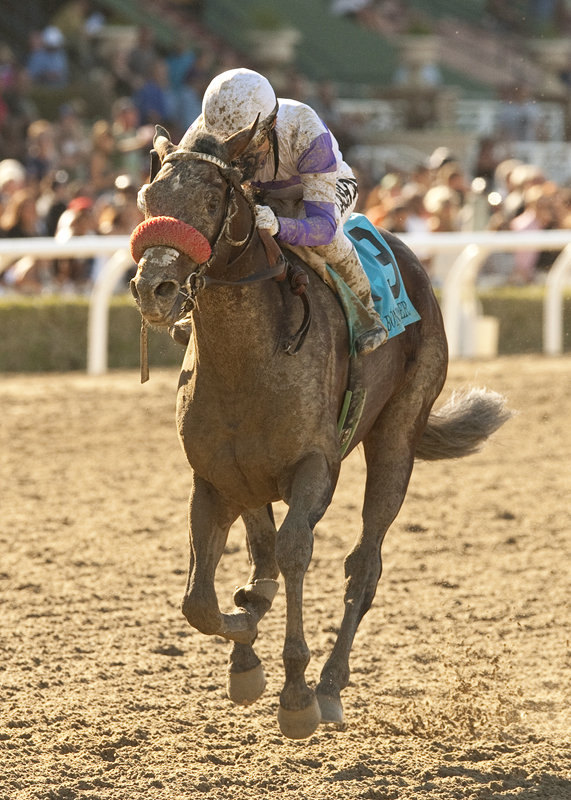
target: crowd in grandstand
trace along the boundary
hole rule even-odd
[[[202,92],[214,74],[230,67],[249,64],[205,32],[194,40],[184,37],[167,53],[156,45],[151,29],[143,26],[129,49],[101,50],[106,18],[91,11],[87,0],[71,0],[44,30],[32,34],[25,57],[16,57],[8,42],[0,42],[0,238],[51,236],[62,239],[76,235],[129,234],[141,219],[136,203],[137,189],[147,179],[148,159],[155,123],[166,125],[176,142],[200,112]],[[534,230],[571,227],[571,187],[548,180],[539,168],[510,158],[494,159],[494,141],[484,140],[475,163],[467,166],[442,147],[409,172],[394,169],[378,179],[355,166],[360,186],[359,209],[377,225],[396,232],[475,230]],[[92,260],[36,261],[24,258],[12,263],[0,260],[0,292],[88,291],[94,277]],[[101,98],[69,99],[59,105],[55,119],[44,119],[34,102],[37,88],[60,91],[68,86],[76,68],[95,77],[108,100],[108,112],[94,118],[92,109]],[[327,82],[311,88],[302,76],[292,72],[288,95],[312,104],[345,146],[351,135],[336,112],[335,99]],[[516,254],[494,265],[509,282],[525,283],[537,280],[557,254],[527,253]],[[423,259],[428,270],[434,269],[430,258]]]

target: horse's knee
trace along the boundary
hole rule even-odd
[[[304,574],[307,570],[311,560],[313,549],[313,533],[308,523],[298,526],[288,525],[285,521],[278,533],[276,544],[276,559],[281,572],[285,577],[289,574]]]
[[[198,598],[188,593],[183,599],[182,608],[182,612],[189,624],[200,632],[207,635],[213,635],[218,633],[221,629],[222,618],[220,611],[216,602],[207,602],[202,598]]]

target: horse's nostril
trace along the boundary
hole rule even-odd
[[[178,294],[179,287],[177,283],[173,281],[164,281],[158,285],[155,289],[155,295],[162,299],[174,298]]]
[[[131,293],[137,303],[141,302],[140,301],[139,293],[137,289],[136,284],[134,279],[131,279],[130,284],[129,283]]]

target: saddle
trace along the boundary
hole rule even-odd
[[[370,283],[373,302],[387,330],[389,339],[403,332],[407,326],[420,320],[420,316],[409,299],[394,254],[383,236],[363,214],[352,214],[344,225],[345,233],[353,242]],[[370,316],[360,300],[346,283],[313,248],[284,245],[313,269],[336,294],[344,311],[348,329],[350,365],[348,383],[338,421],[338,431],[342,457],[348,449],[361,416],[367,392],[360,378],[361,370],[361,359],[357,358],[356,342],[363,331],[363,325],[370,325]],[[268,231],[259,231],[270,265],[283,253]],[[297,267],[297,273],[303,273],[303,293],[308,281],[303,269]],[[299,277],[291,276],[290,280],[295,284]],[[311,319],[309,311],[307,328]],[[304,339],[296,347],[296,353]]]

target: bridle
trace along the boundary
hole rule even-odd
[[[244,192],[235,168],[213,155],[196,151],[177,149],[163,157],[161,166],[179,161],[199,160],[210,163],[217,167],[227,184],[224,210],[219,229],[211,246],[202,234],[179,220],[167,217],[155,217],[140,224],[135,230],[131,238],[131,245],[135,260],[135,246],[140,250],[152,246],[152,239],[142,245],[136,241],[140,237],[149,238],[144,232],[149,222],[156,222],[159,228],[163,220],[172,224],[188,228],[211,248],[207,258],[197,263],[197,267],[187,277],[179,290],[184,299],[181,317],[193,311],[196,305],[196,296],[202,290],[210,286],[240,287],[272,279],[280,282],[289,276],[291,291],[301,297],[304,305],[304,316],[298,331],[284,342],[283,351],[294,356],[303,344],[311,322],[311,311],[307,294],[305,290],[308,283],[307,274],[300,268],[291,266],[270,233],[257,229],[265,248],[269,263],[266,268],[250,275],[232,280],[216,278],[208,274],[208,270],[217,261],[220,247],[224,241],[232,247],[241,249],[234,258],[226,263],[226,267],[235,266],[244,256],[252,245],[256,224],[254,209]],[[231,233],[231,225],[239,210],[237,196],[242,198],[248,207],[250,215],[250,223],[248,231],[242,239],[234,239]],[[148,377],[146,337],[146,331],[144,323],[141,330],[141,353],[142,373]]]
[[[235,266],[250,249],[256,227],[254,211],[242,188],[235,168],[213,155],[200,152],[177,149],[165,156],[161,165],[183,161],[198,160],[211,163],[217,167],[227,184],[224,210],[220,226],[211,246],[210,257],[197,265],[196,269],[188,275],[180,291],[185,295],[184,314],[192,311],[195,306],[197,292],[209,286],[241,286],[271,279],[281,280],[286,277],[287,263],[281,251],[273,264],[269,264],[268,268],[243,278],[228,280],[213,277],[207,273],[219,256],[219,248],[224,241],[234,248],[243,248],[232,260],[227,262],[226,267]],[[248,231],[242,239],[235,239],[231,233],[231,225],[239,210],[237,198],[238,194],[244,201],[250,213],[250,223]]]

